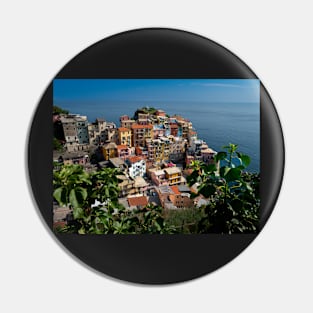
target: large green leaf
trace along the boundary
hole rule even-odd
[[[241,157],[242,162],[245,167],[246,167],[250,164],[251,160],[249,156],[247,155],[242,154]]]
[[[70,191],[69,197],[69,201],[73,207],[74,208],[82,207],[84,200],[86,200],[87,196],[87,190],[84,188],[80,187],[76,187]]]
[[[66,198],[67,191],[66,188],[62,187],[60,187],[56,189],[55,190],[53,194],[54,197],[60,205],[64,205],[65,204],[66,206],[67,202],[67,198],[66,200],[67,196]]]
[[[227,153],[223,151],[222,152],[218,152],[215,156],[215,160],[216,162],[222,160],[226,159],[227,157]]]
[[[187,182],[190,184],[188,185],[192,185],[198,181],[199,174],[198,171],[194,170],[191,174],[192,175],[187,176]]]
[[[241,174],[241,170],[238,168],[231,168],[227,173],[225,176],[225,178],[228,182],[231,181],[238,180],[240,178]]]
[[[229,172],[231,169],[231,167],[223,166],[225,167],[221,167],[220,169],[220,173],[221,177],[225,177]]]
[[[215,171],[216,171],[216,165],[214,164],[210,164],[205,166],[204,167],[206,173],[211,173]]]
[[[207,198],[214,194],[216,191],[216,187],[214,185],[210,184],[206,185],[204,185],[199,188],[199,193],[203,195],[203,196]]]

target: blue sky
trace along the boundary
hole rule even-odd
[[[87,103],[93,103],[105,101],[194,101],[217,102],[231,102],[235,103],[252,102],[259,102],[260,92],[260,87],[259,80],[255,79],[57,79],[53,81],[54,105],[64,106],[68,107],[72,105]]]

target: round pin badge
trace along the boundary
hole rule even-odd
[[[272,212],[280,190],[284,167],[284,145],[281,127],[273,102],[261,82],[246,64],[224,47],[206,38],[180,30],[151,28],[128,31],[102,40],[83,51],[66,64],[51,82],[41,98],[32,122],[28,145],[29,178],[33,194],[43,218],[51,232],[72,255],[99,272],[124,281],[147,284],[165,284],[186,281],[209,273],[225,265],[241,253],[258,235]]]

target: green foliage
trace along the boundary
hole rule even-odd
[[[133,119],[137,120],[138,119],[138,115],[139,113],[150,114],[155,114],[157,110],[156,108],[152,107],[141,107],[143,108],[139,108],[135,111]]]
[[[62,151],[63,150],[63,146],[57,138],[53,137],[53,150],[55,150]]]
[[[188,234],[193,233],[198,233],[198,225],[201,220],[205,217],[204,211],[200,208],[192,207],[194,208],[185,208],[177,210],[167,210],[165,217],[165,221],[174,228],[177,232],[182,233]]]
[[[54,172],[53,185],[54,189],[53,198],[61,205],[69,206],[72,210],[72,219],[68,222],[66,227],[56,229],[58,231],[85,234],[153,234],[192,233],[221,233],[225,234],[238,233],[252,233],[257,231],[258,225],[258,216],[260,204],[259,186],[260,180],[259,174],[251,173],[245,171],[250,162],[250,157],[237,151],[237,145],[231,144],[215,156],[215,163],[207,165],[199,161],[192,162],[190,166],[193,170],[187,181],[189,185],[198,184],[198,194],[202,195],[209,200],[209,204],[201,208],[196,208],[164,211],[162,207],[154,206],[150,204],[141,209],[133,210],[128,210],[119,204],[118,199],[119,190],[117,176],[121,173],[119,169],[104,168],[99,171],[91,173],[86,173],[80,165],[72,165],[62,166]]]
[[[119,190],[116,175],[121,174],[119,169],[104,168],[100,171],[92,173],[86,173],[80,165],[69,165],[61,167],[62,169],[54,172],[54,178],[53,182],[54,190],[53,197],[61,205],[69,206],[73,212],[72,216],[73,220],[64,228],[58,231],[82,234],[126,234],[149,233],[157,233],[162,234],[175,232],[175,229],[169,227],[162,216],[162,208],[149,205],[145,208],[138,210],[130,211],[126,209],[118,203],[118,198]]]
[[[260,179],[259,174],[250,173],[245,171],[246,167],[250,164],[250,160],[249,156],[237,152],[238,145],[230,144],[222,148],[227,150],[220,152],[215,156],[215,164],[207,165],[195,160],[191,165],[193,172],[187,179],[189,186],[199,182],[198,192],[210,200],[210,204],[205,207],[205,216],[198,225],[200,233],[248,233],[257,231],[258,223],[258,213],[260,205],[259,185]],[[219,164],[223,164],[221,167],[215,166]]]
[[[67,110],[65,110],[55,105],[53,107],[53,114],[67,114],[70,112]]]

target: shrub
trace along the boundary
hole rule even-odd
[[[260,205],[259,186],[260,179],[259,174],[250,173],[245,171],[246,167],[250,164],[250,157],[237,151],[238,146],[233,144],[223,147],[226,151],[219,152],[215,157],[215,164],[207,165],[195,160],[191,165],[193,172],[187,179],[189,184],[200,183],[198,192],[210,200],[210,202],[205,208],[205,215],[199,223],[198,228],[200,233],[252,233],[257,231],[258,225],[258,214]]]

